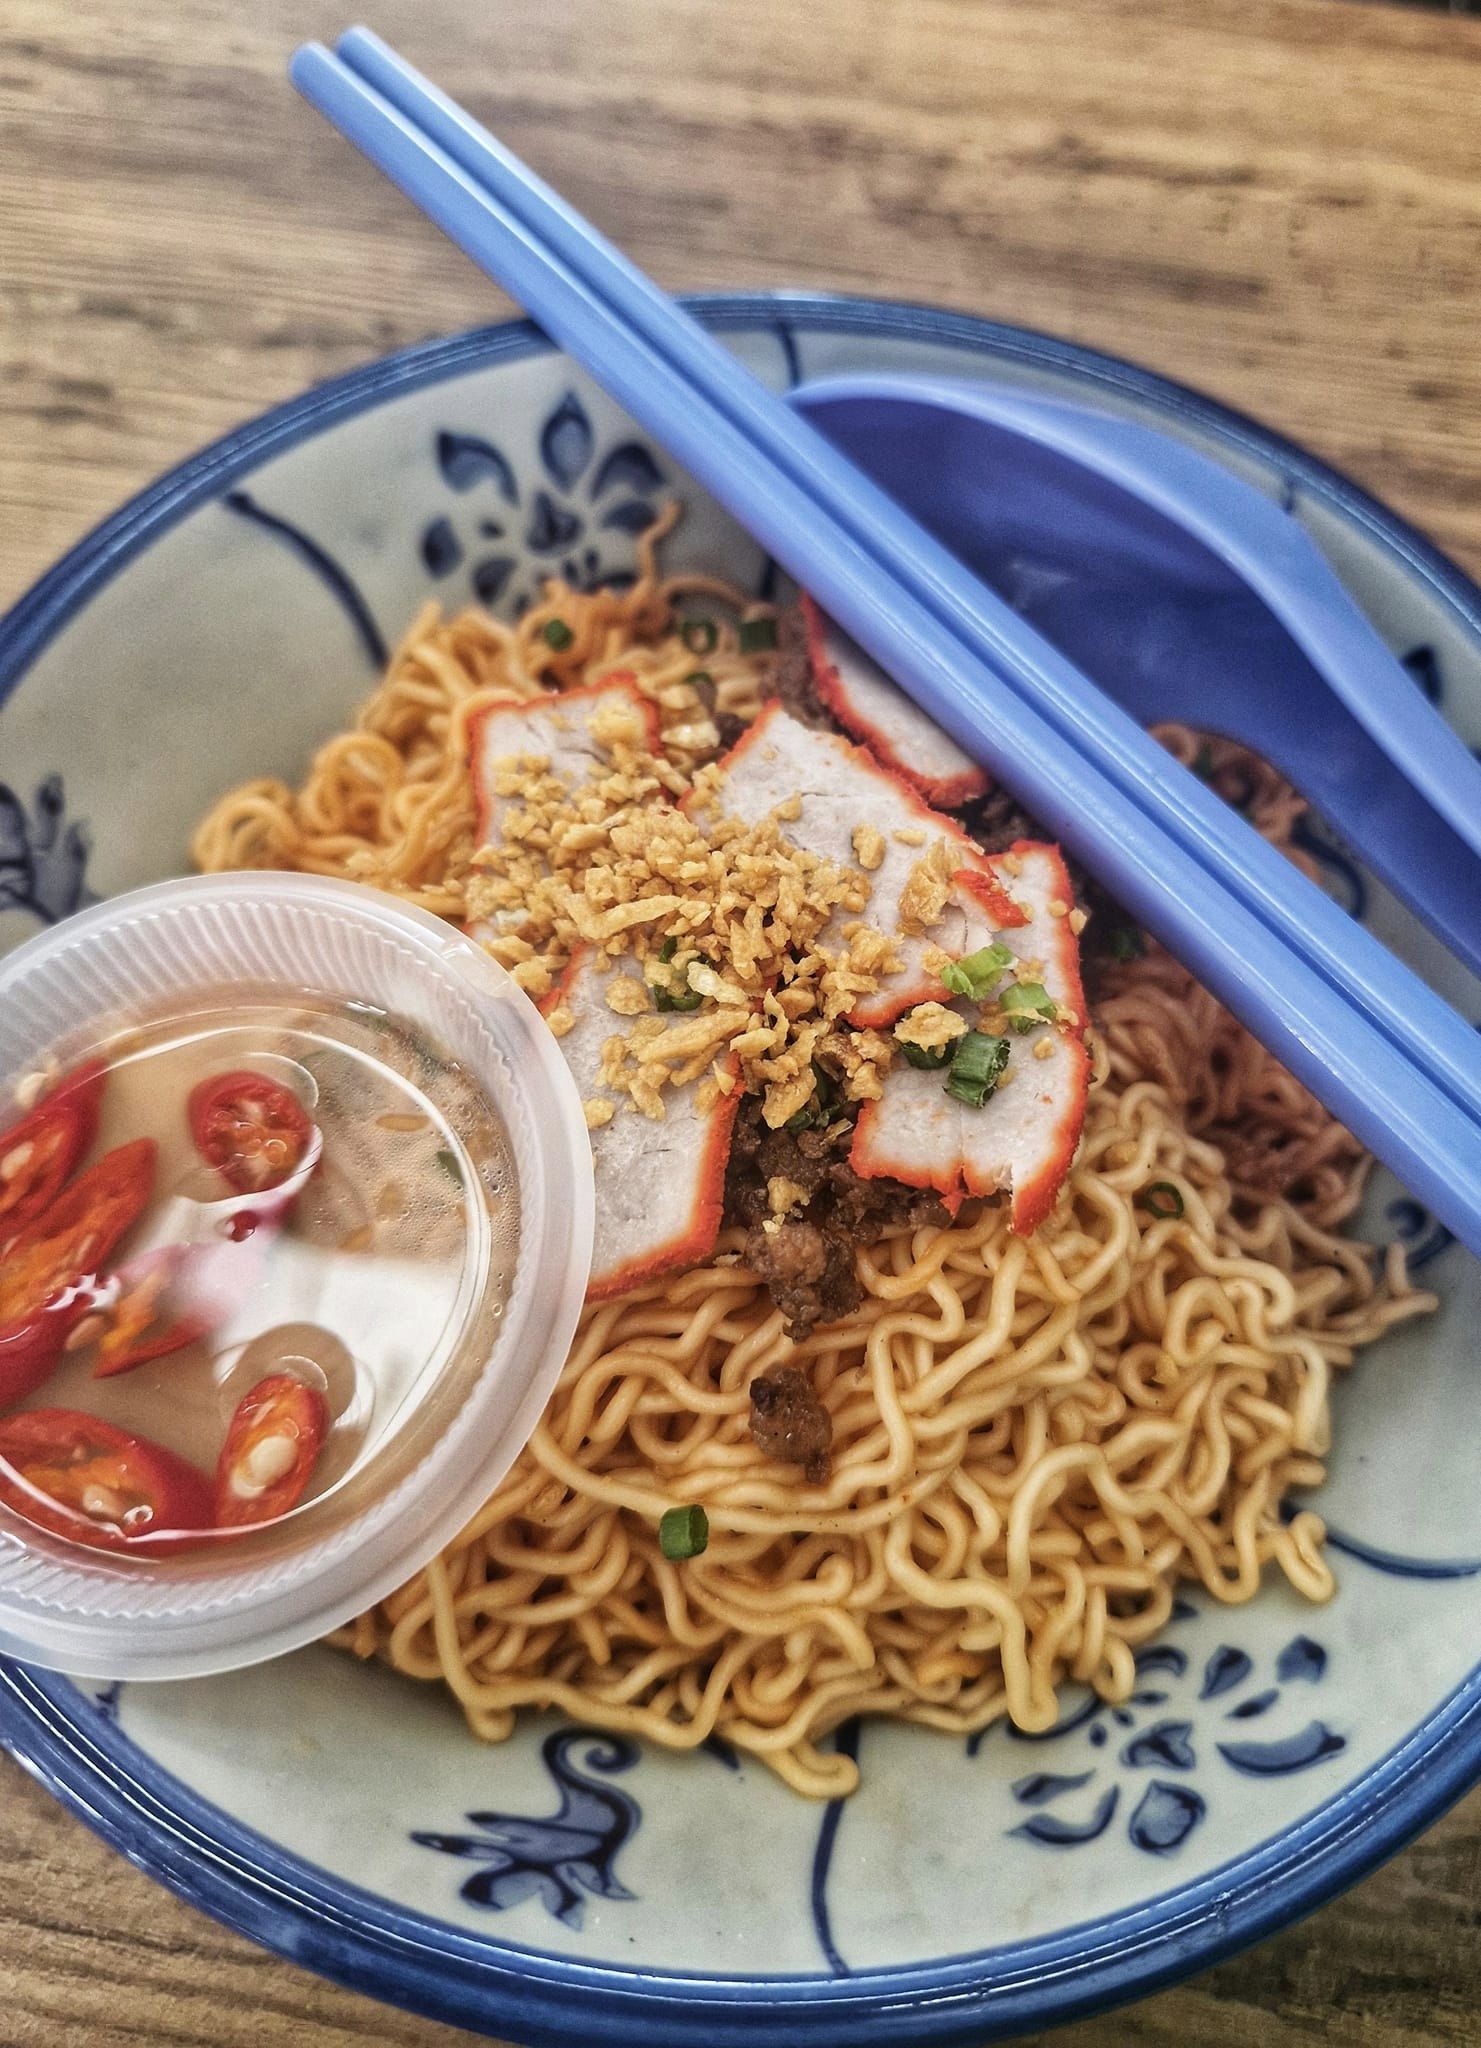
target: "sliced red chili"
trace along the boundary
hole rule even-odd
[[[53,1305],[28,1318],[15,1321],[0,1329],[0,1407],[8,1407],[20,1401],[41,1386],[60,1362],[69,1329],[78,1315]]]
[[[152,1139],[139,1139],[113,1149],[71,1182],[46,1211],[13,1239],[0,1262],[0,1331],[39,1312],[58,1291],[100,1268],[142,1213],[153,1190],[157,1147]]]
[[[50,1205],[95,1139],[106,1072],[102,1061],[88,1061],[63,1078],[32,1110],[0,1136],[0,1246]]]
[[[171,1287],[192,1248],[176,1245],[145,1253],[117,1273],[122,1291],[112,1306],[98,1342],[98,1356],[92,1373],[95,1378],[111,1377],[189,1345],[209,1332],[214,1322],[205,1314],[188,1312],[172,1316],[168,1312]]]
[[[221,1527],[239,1527],[275,1519],[296,1506],[307,1488],[329,1424],[328,1405],[321,1393],[290,1374],[274,1374],[263,1379],[243,1398],[232,1419],[218,1464],[215,1482],[215,1523]]]
[[[125,1548],[141,1539],[173,1531],[198,1530],[210,1525],[211,1489],[206,1474],[161,1446],[80,1411],[41,1408],[0,1422],[0,1498],[34,1524],[93,1547]]]
[[[240,1193],[261,1192],[277,1186],[294,1172],[307,1150],[313,1128],[306,1111],[289,1089],[252,1070],[242,1070],[206,1079],[194,1088],[188,1101],[188,1119],[196,1149]]]

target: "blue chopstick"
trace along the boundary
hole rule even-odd
[[[1069,743],[1104,765],[1133,801],[1152,810],[1185,846],[1425,1066],[1461,1107],[1481,1121],[1481,1058],[1473,1032],[1227,807],[923,531],[820,434],[809,428],[522,163],[369,30],[356,28],[338,42],[340,64],[445,154],[504,215],[518,242],[496,236],[480,258],[572,354],[683,460],[904,686],[911,687],[909,670],[886,658],[874,640],[880,606],[877,581],[829,593],[829,549],[813,550],[815,528],[805,512],[799,527],[776,511],[777,541],[757,522],[769,505],[742,512],[735,464],[764,451],[812,502],[822,504],[895,584],[905,583],[966,636],[1006,684],[1051,722]],[[955,672],[915,693],[935,717],[1028,800],[1014,774],[988,751],[974,689]],[[685,405],[645,415],[658,363],[667,363],[741,432],[745,446],[724,456]],[[313,78],[335,60],[310,49],[294,60],[293,79],[313,99]],[[642,343],[633,362],[613,354],[619,338],[605,308]],[[556,280],[552,259],[577,287],[573,306]],[[457,219],[434,218],[459,240]]]
[[[922,701],[1099,872],[1119,897],[1156,932],[1467,1241],[1481,1248],[1481,1107],[1475,1042],[1458,1019],[1123,717],[1011,613],[1000,619],[961,568],[566,210],[517,164],[362,31],[341,46],[373,82],[314,46],[297,54],[292,73],[301,90],[538,318]],[[1228,822],[1275,871],[1249,887],[1250,854]],[[1309,924],[1334,919],[1309,959]]]

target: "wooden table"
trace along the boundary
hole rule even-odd
[[[1481,574],[1481,23],[1446,12],[1303,0],[621,0],[379,0],[376,26],[459,94],[671,287],[808,285],[921,298],[1022,322],[1130,355],[1261,415],[1358,476]],[[499,315],[500,298],[291,94],[282,73],[292,43],[345,25],[346,0],[4,0],[0,24],[0,602],[8,602],[89,525],[165,466],[263,406],[382,351]],[[454,2043],[454,2031],[403,2016],[262,1956],[139,1877],[7,1764],[0,1766],[0,2048],[255,2048]],[[1353,1894],[1265,1946],[1143,2006],[1057,2035],[1061,2048],[1289,2048],[1316,2041],[1381,2048],[1481,2040],[1481,1794]]]

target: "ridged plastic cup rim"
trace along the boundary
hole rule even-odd
[[[74,999],[67,1027],[49,1030],[42,988],[84,989],[104,950],[162,944],[215,914],[221,932],[210,942],[252,948],[255,925],[287,917],[301,935],[339,931],[426,976],[468,1037],[446,1048],[470,1066],[508,1131],[518,1183],[519,1235],[514,1274],[489,1355],[453,1419],[418,1465],[315,1545],[253,1571],[192,1574],[193,1597],[176,1581],[169,1614],[149,1613],[147,1570],[52,1539],[0,1504],[0,1652],[83,1677],[141,1679],[208,1675],[265,1660],[312,1642],[384,1597],[434,1557],[478,1510],[530,1437],[563,1365],[582,1307],[590,1264],[594,1206],[590,1147],[578,1091],[551,1032],[513,979],[455,927],[423,910],[359,884],[305,875],[252,871],[169,880],[108,900],[29,940],[0,962],[0,1084],[7,1083],[70,1032],[81,1037],[113,1008]],[[308,992],[398,1010],[367,987],[324,986],[323,972],[273,977],[271,968],[236,978],[256,991]],[[174,986],[179,998],[221,990],[223,973],[203,970]],[[113,1590],[126,1583],[128,1612],[107,1612]]]

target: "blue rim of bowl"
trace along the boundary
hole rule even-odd
[[[354,1988],[450,2023],[556,2045],[574,2040],[616,2048],[689,2048],[698,2024],[714,2042],[836,2048],[859,2042],[952,2044],[997,2039],[1109,2008],[1226,1958],[1337,1895],[1422,1830],[1481,1777],[1481,1666],[1363,1777],[1284,1834],[1196,1881],[1129,1910],[1031,1942],[850,1975],[753,1978],[611,1967],[541,1954],[387,1904],[248,1830],[160,1768],[64,1678],[0,1659],[0,1742],[47,1789],[138,1866],[193,1904],[282,1955]],[[942,343],[982,357],[1071,373],[1092,389],[1141,401],[1279,469],[1384,546],[1481,642],[1481,589],[1394,513],[1296,445],[1193,391],[1113,358],[1044,335],[922,305],[801,293],[703,294],[685,302],[708,326],[775,333],[790,354],[789,327]],[[51,639],[100,587],[178,520],[259,464],[331,425],[400,394],[552,348],[532,323],[511,322],[405,350],[324,384],[242,426],[166,474],[83,539],[0,620],[0,703]]]

